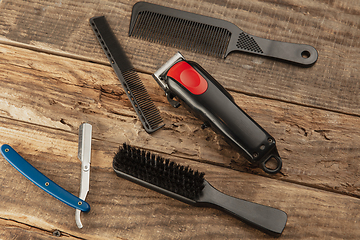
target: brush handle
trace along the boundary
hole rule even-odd
[[[203,190],[203,194],[197,202],[198,204],[203,205],[208,205],[220,209],[249,224],[257,228],[262,231],[275,236],[279,236],[283,231],[285,227],[287,220],[287,214],[281,210],[251,202],[233,197],[227,195],[219,191],[212,186],[205,180],[205,186]]]
[[[318,55],[317,50],[313,47],[309,45],[303,44],[299,44],[277,41],[266,39],[251,35],[240,30],[239,34],[234,34],[235,37],[232,37],[225,55],[225,57],[231,52],[238,51],[251,53],[286,61],[301,65],[302,66],[311,66],[317,61]]]
[[[66,204],[76,209],[78,209],[84,212],[88,212],[90,209],[90,205],[86,202],[70,193],[52,181],[44,175],[29,163],[16,152],[11,146],[5,144],[1,146],[1,152],[4,157],[11,165],[32,182],[37,186],[49,194]]]

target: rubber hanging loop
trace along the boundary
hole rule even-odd
[[[275,173],[279,172],[282,167],[282,162],[281,158],[277,155],[273,154],[271,154],[266,160],[260,163],[260,167],[267,173],[271,174],[275,174]],[[275,159],[277,164],[276,168],[274,169],[273,169],[266,167],[267,162],[271,159]]]

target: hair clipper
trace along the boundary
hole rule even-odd
[[[282,166],[282,161],[277,151],[275,139],[268,133],[255,121],[242,110],[235,102],[233,98],[228,91],[197,63],[187,60],[178,52],[152,75],[164,91],[170,104],[176,108],[180,106],[180,102],[188,107],[188,108],[195,116],[204,121],[203,128],[209,126],[217,133],[223,136],[226,141],[240,150],[251,163],[258,166],[268,173],[275,173],[279,172]],[[268,168],[266,165],[270,159],[275,159],[276,164],[276,168]]]

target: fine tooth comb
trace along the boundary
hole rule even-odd
[[[213,56],[222,58],[226,58],[230,52],[240,51],[283,60],[304,66],[312,66],[317,60],[318,54],[315,48],[308,45],[283,42],[265,39],[245,33],[235,25],[233,23],[223,20],[183,11],[145,2],[138,2],[133,7],[129,31],[129,35],[138,38],[172,47],[179,48]]]
[[[118,176],[126,179],[191,205],[202,207],[212,207],[217,208],[257,228],[262,231],[274,236],[280,236],[286,224],[287,218],[287,214],[281,210],[229,196],[222,193],[210,185],[204,178],[204,173],[200,173],[189,168],[182,166],[149,152],[132,147],[124,143],[114,157],[113,162],[113,169]]]
[[[158,110],[152,101],[147,91],[131,63],[127,57],[124,51],[110,27],[105,17],[101,16],[102,17],[95,17],[90,19],[90,23],[95,34],[108,59],[124,89],[142,124],[145,130],[149,133],[151,133],[159,129],[164,126],[163,121]]]

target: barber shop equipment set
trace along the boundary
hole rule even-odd
[[[229,92],[205,70],[198,63],[186,60],[182,53],[178,52],[152,75],[163,91],[171,106],[176,108],[183,105],[204,123],[201,128],[210,127],[252,163],[270,174],[278,173],[283,165],[277,149],[275,139],[253,119],[238,106]],[[145,2],[138,2],[133,7],[129,30],[129,36],[221,58],[226,58],[230,52],[244,52],[277,59],[305,67],[312,66],[317,60],[317,51],[309,45],[281,42],[260,38],[246,33],[230,22]],[[128,145],[124,143],[119,148],[113,160],[113,169],[118,176],[194,206],[217,208],[273,236],[280,236],[286,226],[287,214],[281,210],[229,196],[220,192],[204,179],[204,174],[151,153]],[[146,132],[151,133],[160,129],[164,124],[159,112],[104,16],[90,18],[90,24],[97,38],[127,95]],[[91,206],[84,200],[89,192],[92,127],[89,123],[83,123],[79,128],[79,137],[78,156],[81,161],[81,181],[79,198],[73,195],[49,179],[24,159],[10,146],[6,144],[1,147],[1,153],[10,164],[41,189],[75,209],[75,219],[78,227],[83,228],[80,218],[81,212],[88,212]],[[267,163],[271,160],[276,163],[275,168],[268,168]]]

